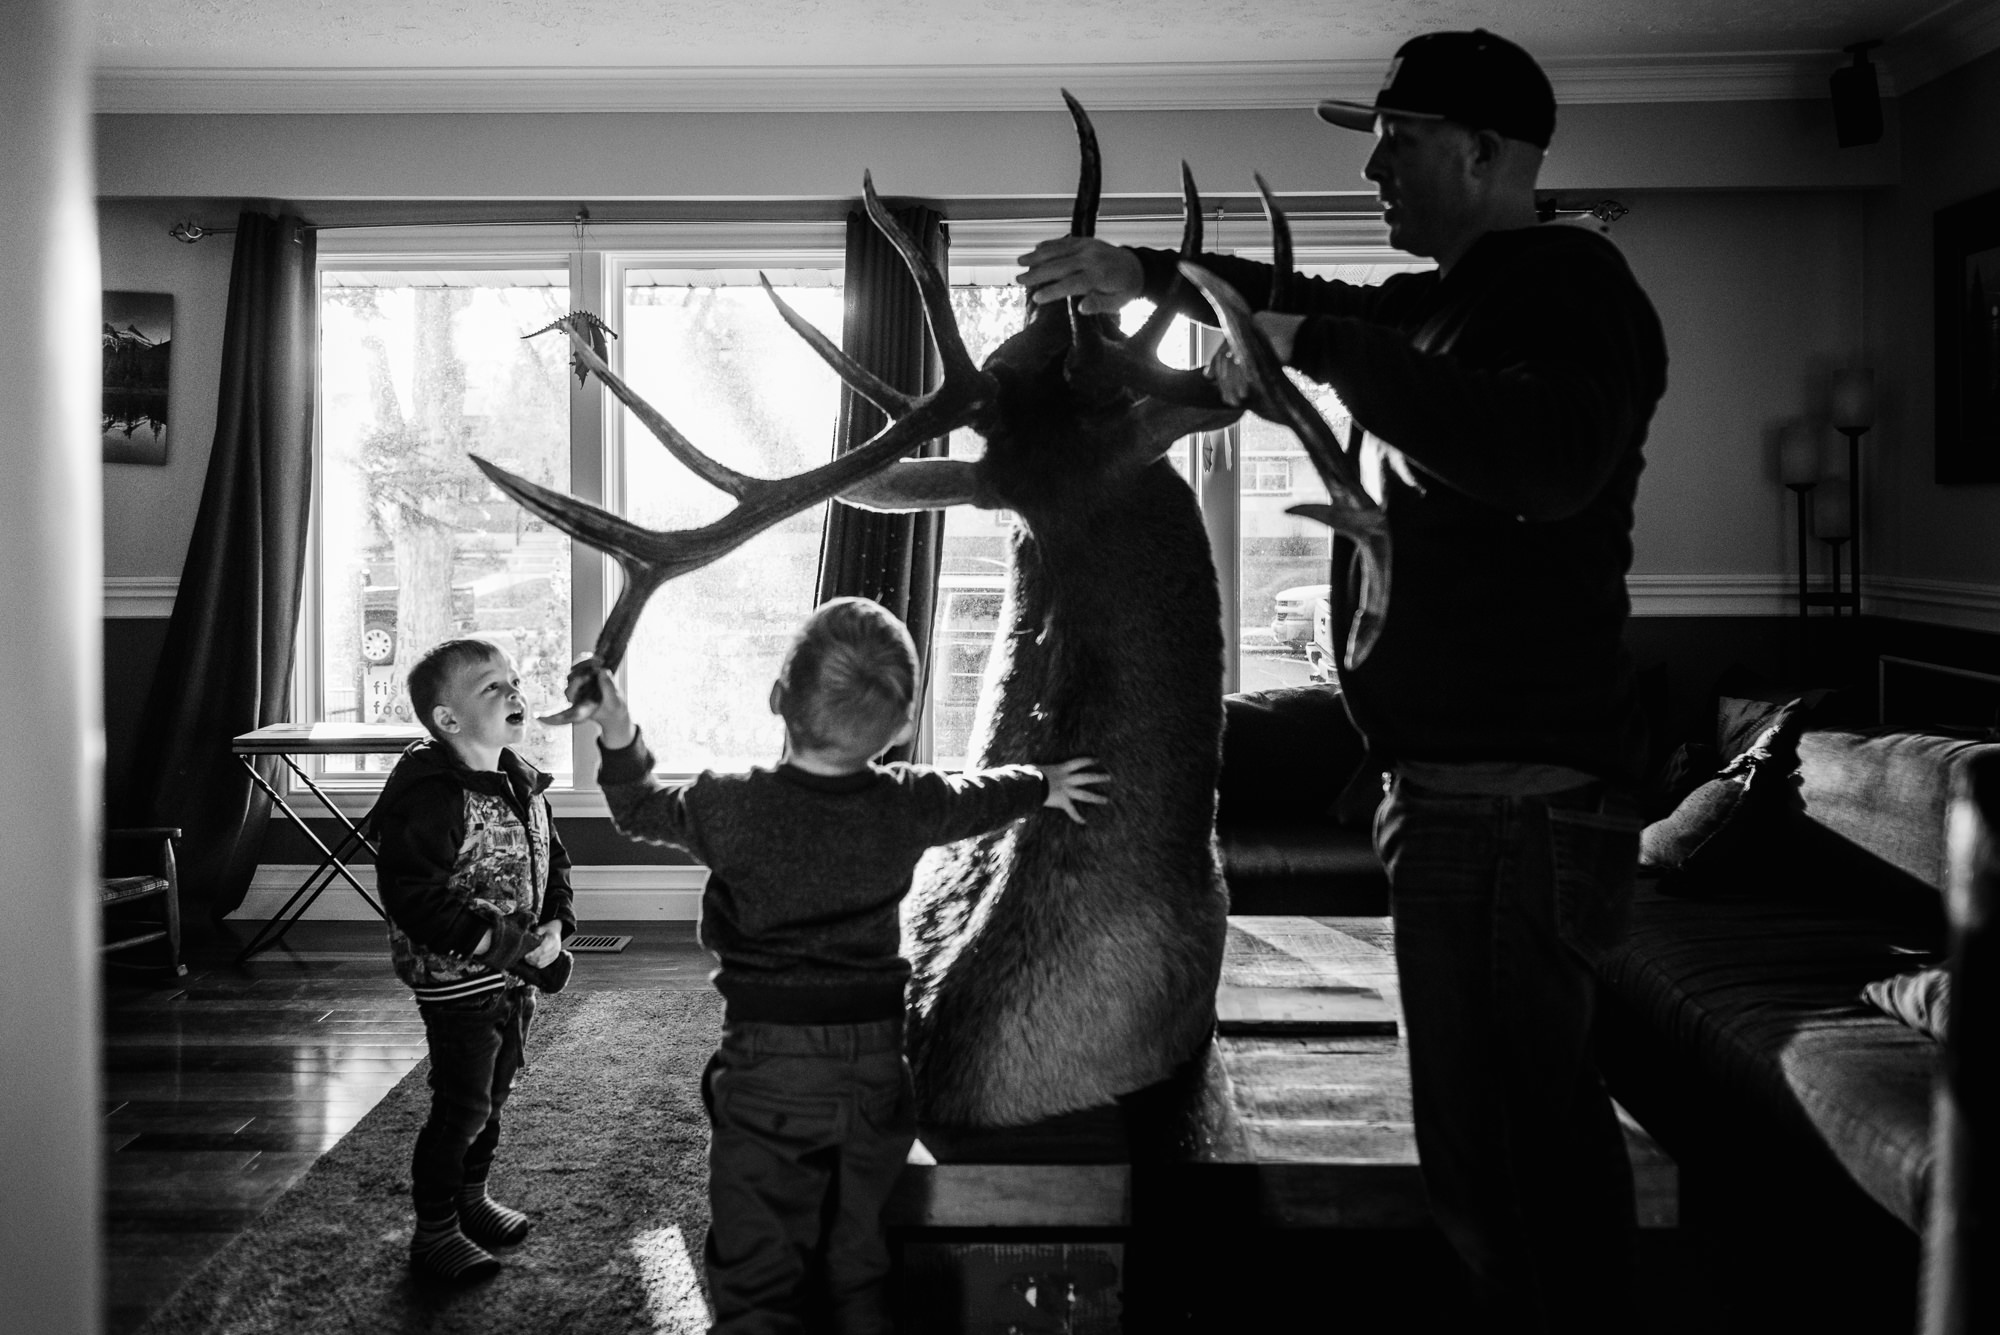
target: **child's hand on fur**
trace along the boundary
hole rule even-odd
[[[1082,757],[1068,761],[1038,766],[1050,790],[1042,805],[1063,811],[1076,824],[1086,824],[1077,804],[1100,805],[1108,802],[1108,796],[1095,791],[1095,786],[1111,783],[1110,776],[1098,768],[1094,758]]]
[[[600,728],[602,745],[607,749],[621,749],[632,744],[635,734],[628,706],[613,674],[604,670],[594,655],[586,655],[573,666],[566,684],[566,695],[573,703],[586,694],[594,694],[598,702],[590,717]]]

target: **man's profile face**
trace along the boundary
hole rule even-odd
[[[1377,185],[1392,246],[1413,254],[1434,258],[1441,253],[1457,220],[1465,216],[1474,200],[1466,168],[1471,136],[1465,128],[1443,121],[1387,114],[1377,117],[1377,143],[1364,169],[1364,177]]]

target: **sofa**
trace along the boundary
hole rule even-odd
[[[1675,1157],[1682,1171],[1682,1227],[1698,1276],[1733,1329],[1886,1332],[1913,1328],[1922,1242],[1933,1189],[1932,1109],[1944,1002],[1951,992],[1947,956],[1948,811],[1971,771],[2000,765],[2000,744],[1979,737],[1852,726],[1814,715],[1814,700],[1721,700],[1713,755],[1722,765],[1647,828],[1643,871],[1625,940],[1595,963],[1602,983],[1595,1046],[1612,1095]]]
[[[1364,773],[1365,747],[1333,685],[1312,685],[1224,696],[1225,718],[1216,820],[1217,837],[1233,914],[1384,915],[1389,912],[1387,878],[1372,846],[1372,815],[1382,793],[1378,774]]]

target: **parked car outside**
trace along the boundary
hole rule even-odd
[[[1313,628],[1312,636],[1306,646],[1309,680],[1318,683],[1333,683],[1336,678],[1330,607],[1330,596],[1322,596],[1315,600],[1312,622]]]
[[[1313,635],[1315,603],[1330,594],[1330,584],[1320,583],[1283,589],[1275,595],[1275,614],[1270,628],[1273,639],[1281,649],[1303,652]]]

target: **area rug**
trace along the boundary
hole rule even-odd
[[[408,1160],[428,1108],[427,1063],[421,1063],[271,1208],[206,1264],[142,1328],[141,1335],[337,1335],[464,1335],[517,1332],[521,1335],[700,1335],[709,1321],[698,1261],[707,1223],[705,1180],[707,1124],[698,1093],[699,1075],[720,1033],[720,999],[707,991],[598,992],[546,998],[529,1040],[529,1067],[510,1101],[492,1185],[493,1196],[527,1211],[537,1222],[527,1243],[504,1252],[501,1275],[466,1289],[415,1278],[406,1263],[411,1226]]]

